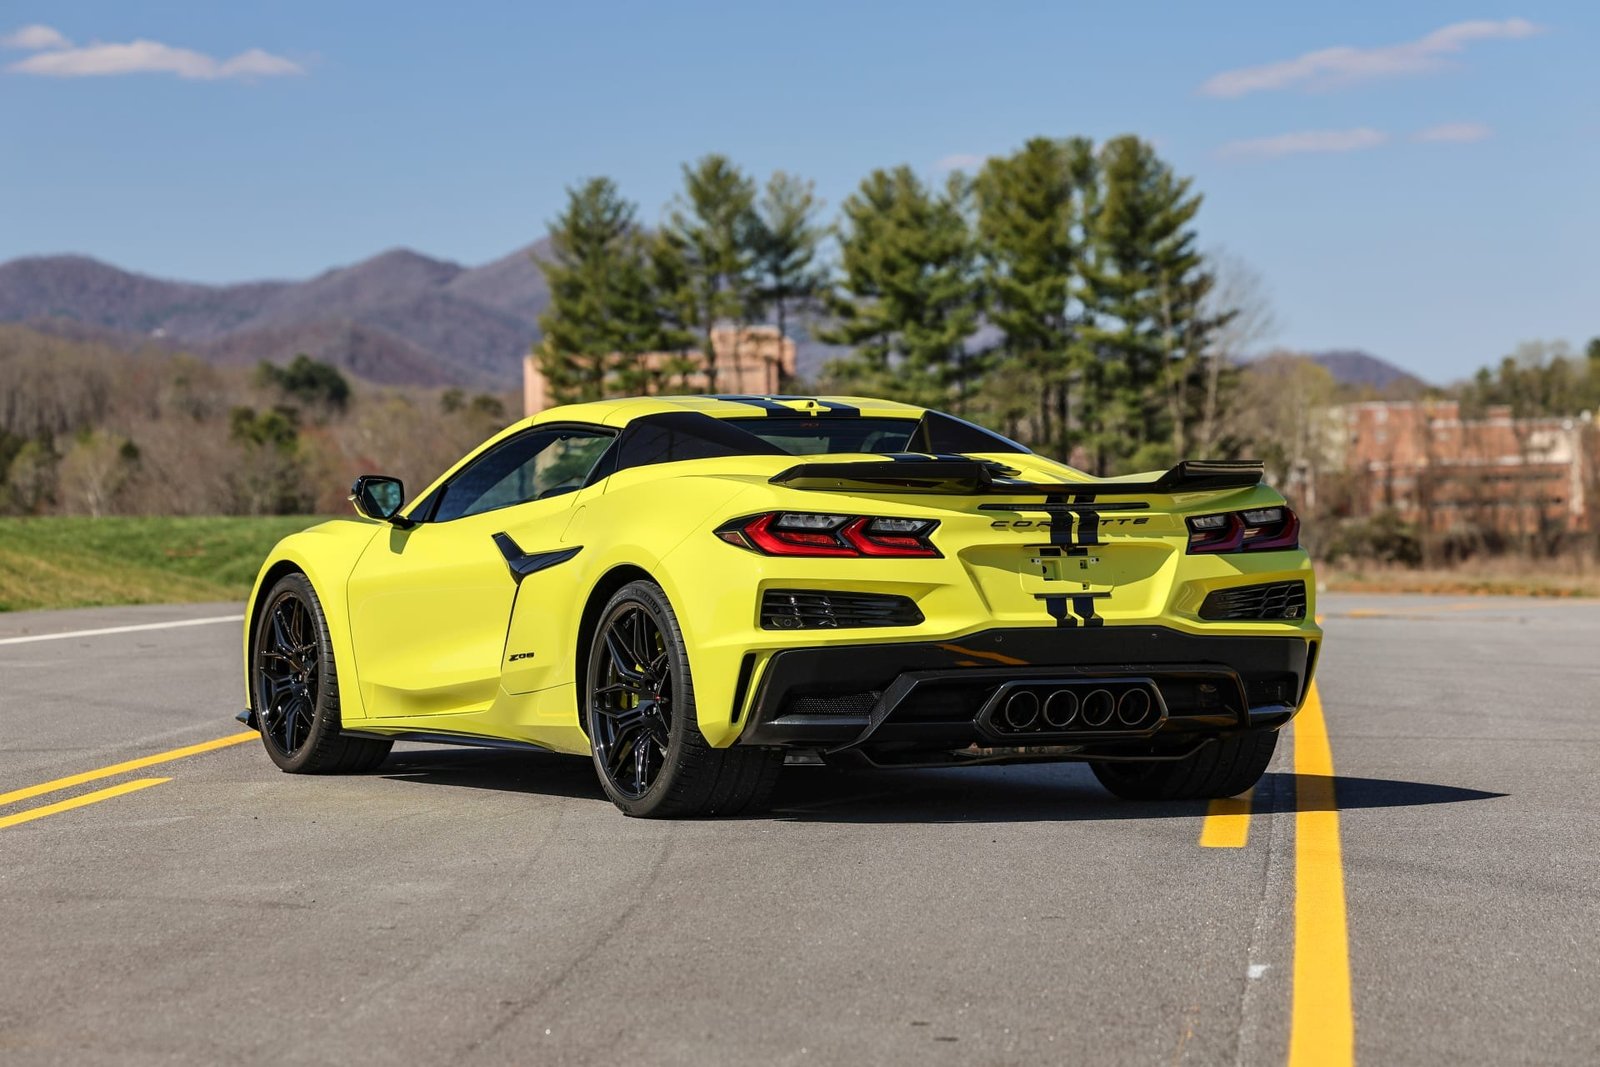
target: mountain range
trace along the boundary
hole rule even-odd
[[[489,263],[471,268],[404,249],[389,250],[351,266],[332,269],[307,280],[211,285],[157,279],[76,255],[25,257],[0,264],[0,322],[22,322],[51,332],[112,342],[131,347],[152,343],[187,350],[218,364],[253,365],[261,361],[285,362],[301,351],[377,384],[450,385],[499,390],[514,388],[520,381],[522,358],[540,335],[537,319],[549,303],[549,289],[536,260],[551,255],[547,237]],[[1423,388],[1423,383],[1399,367],[1363,352],[1342,350],[1310,355],[1342,384],[1381,390]],[[808,378],[841,351],[808,338],[801,329],[797,340],[799,373]]]
[[[376,383],[511,388],[520,378],[520,360],[539,335],[537,318],[548,302],[548,286],[533,257],[549,255],[548,240],[542,240],[487,264],[470,268],[403,249],[387,251],[355,265],[333,269],[308,280],[209,285],[163,280],[127,271],[78,255],[27,257],[0,264],[0,321],[25,322],[43,329],[134,344],[154,343],[186,349],[216,363],[253,364],[262,360],[285,361],[302,351]]]

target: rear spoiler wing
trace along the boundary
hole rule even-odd
[[[817,462],[795,465],[772,477],[769,482],[795,489],[861,492],[978,495],[1069,496],[1080,502],[1104,495],[1128,495],[1142,493],[1172,494],[1246,489],[1261,483],[1265,469],[1260,461],[1182,461],[1153,480],[1087,480],[1079,482],[1047,483],[1026,482],[998,475],[993,464],[977,460],[926,458],[907,455],[904,459],[862,462]]]

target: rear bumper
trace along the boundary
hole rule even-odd
[[[1314,667],[1317,640],[1291,636],[1204,636],[1156,626],[1110,626],[1098,628],[996,628],[947,642],[867,644],[785,649],[774,654],[760,677],[737,744],[860,754],[878,764],[1018,759],[1167,758],[1184,754],[1211,737],[1257,729],[1275,729],[1291,719],[1305,698]],[[1113,713],[1103,721],[1099,709],[1109,697]]]

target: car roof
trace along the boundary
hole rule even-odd
[[[926,410],[917,406],[867,397],[719,394],[715,395],[654,396],[609,399],[549,408],[523,421],[519,426],[566,422],[579,422],[620,428],[643,416],[675,411],[697,412],[717,418],[745,418],[777,415],[784,416],[826,415],[916,419]]]

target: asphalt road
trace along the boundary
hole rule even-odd
[[[1290,734],[1255,798],[1243,847],[1202,847],[1206,806],[1119,803],[1076,766],[873,773],[790,767],[771,816],[733,821],[642,823],[615,812],[580,759],[403,746],[373,775],[322,779],[279,774],[253,740],[0,803],[0,1063],[813,1063],[1285,1063],[1295,1027],[1310,1050],[1353,1018],[1355,1060],[1370,1064],[1600,1063],[1600,604],[1327,596],[1320,692],[1333,761],[1338,815],[1296,813],[1315,792],[1297,781]],[[238,624],[218,623],[16,642],[22,636],[232,615],[235,605],[0,615],[0,794],[233,734],[240,700]],[[1339,922],[1347,924],[1349,1012],[1314,995],[1340,975]],[[1336,824],[1343,858],[1307,851],[1308,832]],[[20,822],[11,817],[104,790],[115,795]]]

